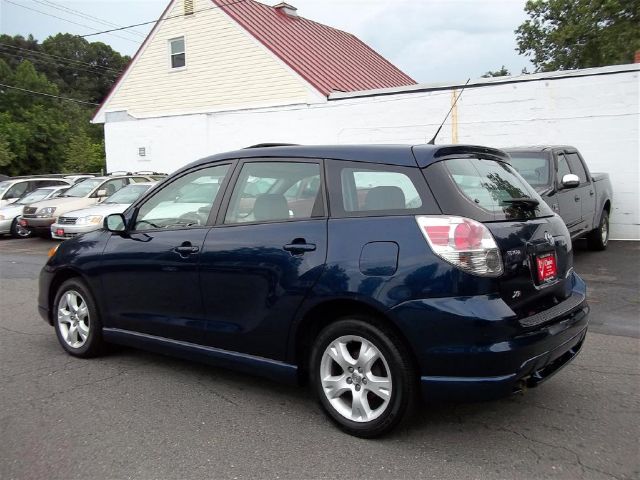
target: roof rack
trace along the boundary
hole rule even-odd
[[[277,147],[288,146],[299,146],[299,144],[283,143],[259,143],[261,144],[257,144],[247,147],[244,149],[263,148]]]
[[[37,174],[33,175],[29,175],[15,176],[9,177],[12,179],[20,179],[41,178],[63,178],[67,175],[65,174]]]
[[[138,171],[134,173],[140,175],[167,175],[166,173],[151,171]]]
[[[132,173],[131,172],[123,171],[113,171],[115,172],[111,172],[104,174],[107,176],[113,176],[118,175],[116,176],[125,175],[132,175]]]

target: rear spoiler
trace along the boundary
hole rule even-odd
[[[429,145],[419,145],[413,147],[413,152],[419,167],[423,168],[437,161],[455,158],[480,158],[507,162],[511,161],[509,155],[504,151],[497,149],[488,147],[471,145],[448,145],[440,146],[435,148]]]

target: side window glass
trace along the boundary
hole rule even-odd
[[[3,198],[10,199],[18,198],[27,192],[29,186],[29,182],[19,182],[10,187],[6,194]]]
[[[346,212],[395,210],[414,209],[422,206],[422,201],[418,192],[411,179],[403,173],[391,171],[344,168],[341,173],[341,178],[344,208]]]
[[[580,180],[580,184],[588,183],[587,175],[582,163],[577,153],[568,153],[567,157],[571,171],[578,176]]]
[[[179,178],[160,190],[143,204],[138,211],[133,230],[144,230],[164,228],[186,228],[206,225],[211,210],[220,192],[220,187],[229,169],[229,165],[218,165],[189,173]]]
[[[561,186],[562,179],[564,176],[571,173],[567,160],[564,154],[558,154],[558,163],[557,176],[558,182]]]
[[[288,162],[257,162],[244,164],[233,191],[225,220],[226,224],[306,219],[323,215],[321,197],[320,165],[316,163]]]
[[[100,187],[100,190],[106,190],[106,196],[110,196],[128,184],[127,178],[121,178],[119,179],[110,180]]]

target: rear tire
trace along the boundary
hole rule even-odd
[[[597,251],[605,250],[608,244],[609,238],[609,214],[606,209],[602,213],[600,223],[597,228],[588,233],[587,240],[589,249]]]
[[[10,232],[13,238],[29,238],[33,236],[33,230],[23,227],[19,224],[17,218],[12,221]]]
[[[56,333],[59,342],[69,355],[85,358],[97,356],[104,352],[104,342],[102,338],[102,324],[93,297],[82,280],[78,278],[73,278],[64,282],[57,291],[53,304],[53,320]]]
[[[392,330],[375,318],[364,316],[352,316],[337,321],[324,328],[315,339],[310,357],[310,373],[311,387],[328,417],[347,433],[364,438],[373,438],[389,432],[408,415],[414,405],[417,389],[415,368],[401,341]]]

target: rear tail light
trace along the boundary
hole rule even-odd
[[[500,251],[489,229],[481,223],[467,218],[448,216],[416,216],[416,220],[421,231],[434,253],[446,261],[469,273],[481,276],[496,277],[503,273],[503,266]]]

